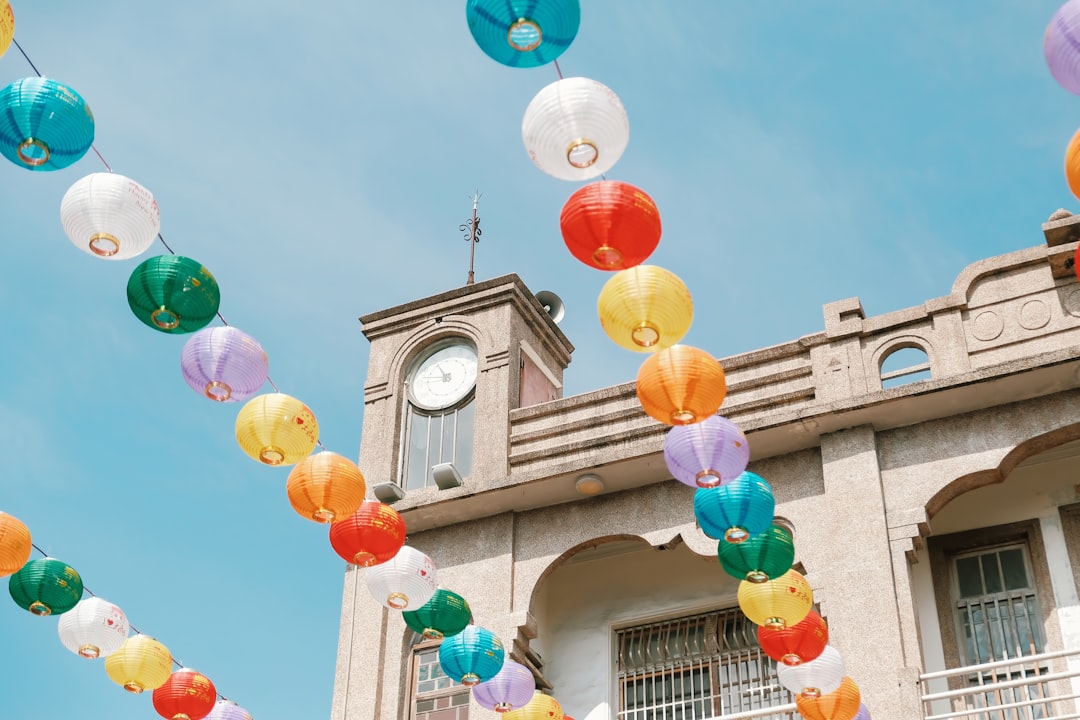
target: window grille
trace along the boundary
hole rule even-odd
[[[955,578],[955,610],[960,632],[961,650],[967,664],[973,665],[1039,654],[1045,651],[1045,641],[1035,588],[1025,545],[1009,545],[956,556],[954,560]],[[1048,704],[1030,701],[1048,697],[1049,690],[1046,683],[1035,682],[968,696],[969,707],[1001,708],[970,715],[977,720],[1032,720],[1049,717],[1052,713]],[[965,679],[968,686],[990,685],[1048,673],[1047,667],[1019,666],[973,673]]]
[[[472,453],[472,441],[475,411],[475,400],[471,397],[467,402],[451,410],[433,413],[426,412],[407,403],[405,435],[407,439],[402,485],[407,490],[419,489],[434,484],[430,469],[434,465],[451,461],[463,478],[471,475]]]
[[[470,695],[469,689],[444,674],[439,661],[439,647],[435,646],[414,650],[414,672],[415,682],[413,720],[468,720],[468,710]]]
[[[784,705],[792,702],[790,693],[778,683],[775,663],[761,651],[757,640],[756,627],[736,608],[617,630],[617,655],[620,702],[619,720],[702,720],[740,712]],[[785,711],[767,718],[790,718],[790,713]]]

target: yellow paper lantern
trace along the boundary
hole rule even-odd
[[[563,720],[564,716],[563,710],[556,699],[537,690],[529,703],[522,707],[502,714],[503,720]]]
[[[796,624],[805,618],[813,606],[813,592],[805,577],[795,570],[790,571],[775,579],[762,583],[741,582],[738,589],[738,602],[744,614],[756,625],[769,627],[788,627]]]
[[[1068,186],[1075,197],[1080,198],[1080,131],[1076,132],[1069,143],[1066,150],[1065,165],[1065,172]]]
[[[861,695],[857,684],[849,677],[844,677],[839,688],[833,692],[816,697],[809,697],[797,696],[795,699],[798,711],[807,720],[855,720],[859,714],[861,703]]]
[[[3,56],[10,46],[14,36],[15,21],[12,9],[8,0],[0,0],[0,56]]]
[[[318,424],[312,411],[301,401],[282,393],[270,393],[255,397],[248,401],[239,412],[236,421],[236,437],[241,448],[252,458],[267,465],[293,465],[311,453],[318,441]]]
[[[674,345],[649,356],[639,369],[637,380],[637,396],[642,407],[648,415],[668,425],[685,425],[703,421],[717,412],[726,396],[727,389],[724,371],[719,362],[705,351],[685,345]]]
[[[336,453],[325,451],[305,458],[292,469],[287,482],[287,495],[294,510],[305,518],[324,523],[347,518],[355,513],[364,499],[366,488],[365,479],[357,466],[346,458]]]
[[[601,325],[610,338],[623,348],[639,352],[651,352],[675,345],[689,330],[693,315],[693,302],[688,288],[674,273],[656,266],[640,265],[620,271],[610,278],[601,291],[598,302],[598,311]]]
[[[105,659],[105,669],[110,678],[129,692],[137,694],[147,690],[153,690],[165,684],[171,674],[172,666],[172,656],[166,646],[146,635],[135,635],[128,638],[120,648]]]
[[[0,510],[0,577],[11,575],[21,569],[29,559],[32,551],[32,541],[30,532],[27,526],[17,518]]]

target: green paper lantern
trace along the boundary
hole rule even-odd
[[[793,536],[790,528],[774,519],[773,524],[763,532],[748,539],[741,543],[720,542],[718,550],[719,561],[727,573],[739,579],[754,583],[762,583],[774,578],[779,578],[791,568],[795,554]]]
[[[451,591],[439,588],[427,603],[415,611],[406,611],[402,613],[404,621],[411,629],[429,639],[439,639],[456,635],[467,627],[471,619],[471,611],[467,602],[463,597]]]
[[[145,324],[164,333],[177,334],[194,332],[206,326],[216,315],[220,304],[220,292],[216,281],[211,273],[197,261],[178,255],[164,255],[150,258],[139,265],[131,275],[127,288],[128,301],[133,313]]]
[[[58,615],[72,609],[81,599],[83,592],[83,584],[79,573],[65,563],[57,559],[47,557],[30,561],[9,578],[9,591],[14,601],[21,607],[38,616]]]

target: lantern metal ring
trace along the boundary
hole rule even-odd
[[[20,160],[25,164],[31,167],[37,167],[43,165],[48,162],[51,156],[51,152],[47,144],[43,141],[33,137],[29,137],[20,144],[17,149],[17,153]],[[25,152],[28,148],[35,148],[43,154],[39,155],[36,153],[32,155]]]

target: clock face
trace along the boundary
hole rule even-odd
[[[409,386],[410,398],[415,405],[428,410],[438,410],[452,406],[465,397],[474,386],[477,376],[477,353],[471,346],[459,343],[444,346],[436,350],[422,361],[412,374]]]

